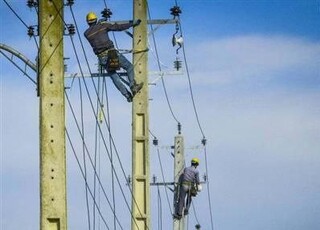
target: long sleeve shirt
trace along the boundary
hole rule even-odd
[[[193,166],[189,166],[184,169],[182,181],[185,182],[190,182],[198,184],[200,184],[199,173],[200,172],[196,169],[197,168]]]
[[[109,30],[110,31],[122,31],[127,29],[133,26],[132,22],[121,24],[111,24],[107,22],[98,22],[98,23],[90,25],[90,26],[84,33],[84,35],[89,42],[92,47],[95,54],[97,55],[108,49],[114,48],[114,44],[113,43],[110,39],[108,35]]]

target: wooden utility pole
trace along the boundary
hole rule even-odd
[[[65,114],[64,91],[64,74],[63,51],[63,35],[64,29],[63,18],[63,0],[42,0],[37,2],[39,3],[39,26],[40,46],[38,71],[40,104],[40,204],[40,230],[67,230],[67,224],[66,189],[66,161],[65,138]]]
[[[132,113],[132,156],[132,188],[133,192],[132,203],[132,213],[133,215],[131,225],[131,230],[144,230],[151,229],[150,224],[150,188],[149,179],[150,175],[149,152],[149,125],[148,102],[149,95],[148,90],[148,76],[147,69],[148,53],[146,52],[147,48],[147,0],[133,0],[133,12],[134,20],[141,19],[142,21],[140,25],[134,28],[133,45],[133,60],[135,75],[135,80],[139,83],[143,81],[144,85],[140,92],[134,97]]]
[[[185,166],[184,149],[184,140],[182,135],[178,134],[175,138],[174,153],[174,185],[174,209],[176,214],[178,207],[179,194],[180,184],[180,177],[183,172]],[[184,230],[184,214],[180,220],[176,219],[174,219],[173,224],[173,230]]]

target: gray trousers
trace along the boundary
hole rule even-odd
[[[182,215],[183,208],[185,207],[185,212],[188,212],[191,204],[192,199],[191,192],[192,185],[190,185],[182,184],[180,187],[179,196],[178,209],[177,213],[178,215]]]

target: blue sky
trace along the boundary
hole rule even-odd
[[[187,0],[178,2],[182,12],[181,19],[187,62],[190,72],[194,97],[201,124],[208,142],[207,149],[214,230],[246,229],[299,230],[315,230],[320,228],[320,141],[320,0],[295,0],[217,1]],[[3,229],[37,229],[39,225],[39,172],[38,101],[34,85],[1,54],[1,223]],[[203,150],[200,145],[202,135],[198,127],[193,110],[184,62],[184,75],[165,76],[166,86],[174,113],[181,123],[186,145],[186,161],[195,156],[199,157],[202,163],[199,168],[202,175],[205,171]],[[157,136],[167,181],[173,180],[173,163],[168,146],[173,145],[173,139],[177,132],[176,121],[171,117],[160,80],[155,86],[150,86],[150,130]],[[131,107],[107,79],[113,134],[127,174],[131,174],[130,145]],[[74,157],[68,145],[68,207],[69,229],[87,229],[84,184]],[[36,55],[35,42],[27,36],[27,30],[2,0],[1,5],[1,42],[16,49],[34,62]],[[96,58],[82,35],[86,27],[85,16],[88,11],[100,12],[104,7],[104,1],[75,1],[74,10],[91,68],[95,69]],[[160,27],[155,34],[163,70],[171,70],[176,55],[171,43],[174,25]],[[204,190],[194,201],[197,219],[192,209],[188,223],[190,230],[199,221],[203,229],[211,229],[206,184]],[[108,0],[107,5],[113,12],[113,20],[131,19],[132,15],[132,4],[130,0],[122,1]],[[35,11],[27,8],[24,1],[7,1],[27,25],[35,25],[37,20]],[[149,5],[152,18],[170,18],[169,9],[174,5],[174,1],[161,1],[151,0]],[[67,61],[69,74],[79,72],[69,38],[65,36],[65,56],[71,58]],[[163,188],[161,189],[163,229],[171,228],[172,220]],[[116,211],[123,222],[124,229],[129,229],[130,221],[122,196],[117,196],[118,207]],[[85,118],[88,141],[92,141],[94,136],[94,120],[86,100]],[[161,175],[156,148],[151,145],[151,171],[161,182]],[[72,131],[75,142],[82,149],[69,108],[67,108],[67,127]],[[157,70],[154,44],[150,38],[149,65],[151,71]],[[77,80],[68,92],[78,112],[79,109]],[[120,48],[131,48],[131,39],[122,33],[116,34]],[[152,229],[159,229],[157,202],[152,205]],[[110,171],[107,166],[104,178],[108,192],[110,192]],[[66,22],[73,23],[69,8],[65,8]],[[152,199],[157,200],[157,189],[152,187]],[[71,81],[67,78],[66,85],[71,86]],[[34,77],[34,73],[28,69],[29,74]],[[80,62],[85,63],[82,54]],[[80,47],[75,35],[76,45]],[[181,49],[178,56],[183,57]],[[101,157],[108,163],[106,156]],[[111,213],[105,208],[105,214]],[[153,81],[157,76],[150,76]],[[111,225],[112,217],[108,216]]]

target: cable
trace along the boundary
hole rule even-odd
[[[201,224],[200,223],[197,216],[196,209],[194,203],[194,202],[191,203],[192,205],[194,216],[196,220],[197,224]]]
[[[30,28],[29,27],[22,19],[17,13],[10,5],[6,0],[3,0],[5,3],[9,8],[15,15],[26,28]],[[35,42],[37,46],[37,48],[39,48],[38,45],[37,41],[34,35],[33,35]]]
[[[158,200],[158,230],[162,230],[162,205],[161,196],[159,188],[159,186],[157,186]]]
[[[115,190],[114,177],[114,173],[113,154],[113,150],[111,138],[112,138],[111,133],[110,131],[109,134],[109,146],[111,158],[110,160],[111,162],[111,175],[112,189],[112,193],[113,207],[115,211],[116,206],[115,197]],[[107,108],[107,121],[111,130],[110,114],[109,103],[107,87],[105,79],[105,77],[103,77],[102,91],[102,95],[104,95],[103,89],[104,90],[105,88],[105,93]],[[114,230],[116,230],[116,226],[115,215],[114,216]],[[101,98],[103,99],[103,97]],[[103,104],[103,100],[102,101]],[[102,71],[102,68],[101,69]]]
[[[92,159],[89,153],[88,147],[87,146],[84,142],[85,149],[89,160],[93,169],[94,173],[96,176],[104,194],[107,201],[109,205],[109,206],[113,213],[114,213],[114,211],[112,207],[111,203],[107,195],[101,182],[100,178],[97,174],[96,168],[94,168],[94,164]],[[74,110],[71,104],[71,102],[67,93],[65,93],[67,101],[73,117],[75,121],[76,125],[82,140],[85,141],[84,140],[83,134],[82,136],[81,129],[79,123],[76,118]],[[119,223],[120,227],[121,225],[118,219],[117,220],[117,222]]]
[[[164,91],[168,106],[170,110],[172,116],[177,123],[180,123],[176,117],[174,113],[171,105],[170,102],[167,91],[165,83],[163,76],[161,79]],[[162,71],[161,65],[160,63],[159,56],[158,52],[157,45],[155,38],[154,33],[152,33],[153,43],[154,43],[155,49],[157,60],[158,67],[160,72]],[[149,19],[151,19],[151,14],[149,8],[149,6],[147,6]],[[151,23],[150,26],[150,27],[153,32],[153,27]]]
[[[188,79],[190,94],[192,101],[192,103],[194,111],[198,125],[199,128],[204,139],[205,136],[201,125],[200,122],[196,106],[194,98],[192,86],[190,74],[188,65],[187,61],[185,48],[184,43],[182,46],[184,59],[186,68],[187,75]],[[182,34],[182,30],[180,21],[179,19],[179,24],[181,32]]]
[[[28,26],[16,12],[10,5],[6,0],[3,0],[5,3],[9,8],[22,23],[27,29],[28,27]]]
[[[30,77],[26,72],[27,71],[25,71],[21,68],[10,58],[2,51],[0,49],[0,53],[5,57],[14,65],[23,73],[24,73],[25,76],[32,82],[36,85],[37,85],[37,82]]]
[[[125,202],[130,212],[133,219],[134,219],[133,215],[130,209],[130,207],[126,198],[118,177],[114,167],[113,167],[117,181],[119,186]],[[89,100],[91,107],[92,110],[94,111],[93,103],[91,98],[90,95],[89,90],[85,82],[85,80],[82,76],[83,83],[84,81],[85,88],[87,92],[87,96]],[[82,74],[83,77],[83,72],[81,67],[75,46],[73,41],[71,37],[74,51],[76,55],[77,59],[81,74]],[[116,151],[117,155],[122,171],[124,174],[124,178],[125,178],[127,182],[127,178],[125,176],[127,174],[125,174],[123,166],[121,160],[120,160],[118,152]],[[111,158],[110,153],[107,148],[105,139],[103,138],[102,137],[103,142],[108,154],[107,154],[110,161],[111,163]],[[98,125],[99,131],[102,135],[102,130],[100,126],[101,125]],[[108,128],[108,129],[110,133],[110,128],[107,123],[106,125]],[[98,120],[98,117],[97,117],[94,112],[95,119]],[[112,143],[115,148],[115,145],[112,137]],[[104,112],[103,113],[104,119],[106,120]],[[135,219],[135,223],[138,227],[138,225]],[[134,202],[136,202],[134,197],[133,196]],[[132,195],[132,190],[129,188],[131,192]],[[141,214],[141,211],[140,212]]]
[[[69,133],[67,129],[65,129],[65,130],[67,137],[68,140],[73,152],[79,167],[82,175],[85,181],[86,185],[87,188],[88,186],[88,190],[92,198],[94,198],[93,194],[92,193],[86,180],[85,177],[84,173],[82,169],[80,161],[77,156],[76,153],[75,149],[72,143]],[[94,204],[95,204],[100,215],[104,223],[108,230],[109,229],[110,229],[106,221],[103,216],[99,207],[98,207],[96,202],[95,199],[93,199]]]
[[[79,78],[79,90],[80,104],[80,108],[81,126],[81,131],[83,136],[82,147],[82,154],[83,158],[84,172],[85,179],[87,182],[87,169],[86,164],[85,147],[85,136],[84,127],[83,104],[83,100],[81,82]],[[90,213],[88,195],[88,189],[89,188],[85,187],[86,201],[87,212],[88,224],[88,228],[89,230],[91,229],[90,218]]]
[[[206,141],[204,133],[201,125],[200,122],[196,106],[193,94],[191,79],[188,65],[186,56],[186,52],[184,44],[182,46],[183,50],[183,54],[186,67],[186,71],[187,73],[189,86],[192,103],[194,111],[198,125],[199,128],[203,137],[202,142],[203,140],[204,147]],[[208,177],[207,155],[206,150],[206,146],[205,149],[205,162],[207,177],[208,191],[207,189],[208,195],[209,206],[210,216],[211,228],[212,230],[214,229],[213,222],[212,209],[211,202],[210,189]],[[182,27],[181,25],[179,15],[178,17],[178,22],[181,33],[182,36]],[[177,0],[175,0],[175,3],[177,7]]]
[[[99,141],[100,139],[100,134],[98,132],[97,123],[96,121],[95,132],[95,146],[94,161],[95,168],[97,165],[97,155],[99,154],[99,177],[100,175],[100,145],[99,146],[99,151],[98,153],[98,134],[99,136]],[[93,209],[93,230],[95,230],[95,209]],[[96,176],[94,176],[94,196],[96,195],[96,191],[95,193],[96,187]],[[98,95],[100,92],[100,76],[98,79]],[[96,108],[97,114],[98,117],[99,105],[98,100],[97,101]],[[100,144],[100,141],[99,143]],[[100,194],[99,195],[100,197]]]
[[[165,179],[164,174],[162,163],[160,156],[159,148],[157,146],[157,153],[160,166],[161,172],[163,183],[165,183]],[[165,191],[166,197],[170,211],[171,214],[173,214],[173,213],[170,203],[168,194],[167,190],[167,186],[165,186]]]
[[[211,202],[211,195],[210,191],[209,176],[208,172],[207,155],[206,146],[204,145],[205,146],[204,151],[205,159],[205,163],[207,178],[207,188],[208,186],[207,192],[209,204],[210,217],[211,225],[211,229],[214,230],[213,219],[212,209]]]
[[[124,177],[128,184],[128,178],[127,180],[126,175],[121,161],[117,150],[114,141],[111,137],[112,143],[115,149],[116,155],[119,161],[120,167],[124,175]],[[79,67],[80,67],[80,71],[83,77],[83,73],[76,50],[74,44],[73,40],[71,39],[73,46],[74,51],[76,55]],[[128,207],[127,201],[125,197],[117,175],[115,170],[114,170],[117,181],[119,185],[125,201]],[[85,83],[88,99],[89,97],[90,104],[92,108],[92,110],[94,110],[91,98],[87,87]],[[71,5],[70,8],[77,31],[78,29],[78,28],[73,11]],[[132,197],[134,203],[137,204],[135,197],[134,198],[132,190],[129,185],[128,187],[131,193]],[[90,66],[86,54],[85,57],[90,74],[91,74]],[[79,34],[80,45],[81,44],[83,52],[84,52],[85,55],[85,52],[83,44]],[[96,84],[95,86],[94,82],[92,78],[92,82],[95,89],[96,94],[97,93]],[[109,133],[110,132],[110,128],[108,123],[106,123]],[[142,214],[142,213],[139,206],[137,206],[139,213]],[[103,142],[106,148],[107,150],[105,140],[103,138]],[[104,112],[102,113],[105,120],[106,120],[106,117]],[[110,154],[108,150],[107,151],[109,159],[110,161]],[[97,127],[99,127],[99,131],[102,133],[100,126]],[[136,225],[137,225],[135,218],[134,220]],[[82,78],[84,82],[85,82],[84,78]],[[96,119],[98,118],[96,117],[95,117]],[[133,215],[132,212],[131,215]],[[149,228],[148,225],[147,228]]]

